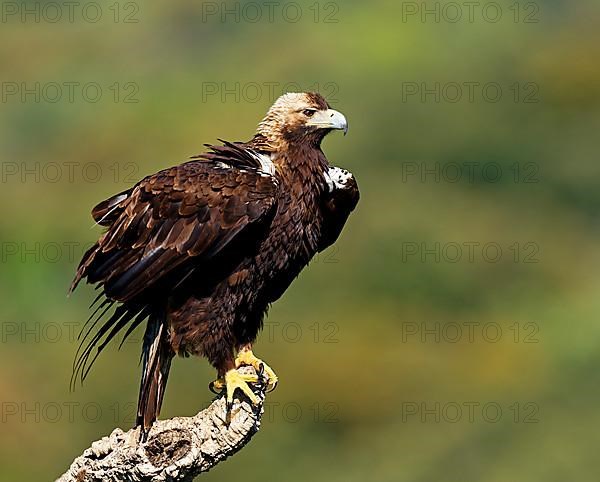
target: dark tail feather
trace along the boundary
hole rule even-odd
[[[149,318],[144,338],[142,357],[142,377],[138,402],[136,425],[141,427],[140,438],[143,442],[147,439],[148,433],[153,423],[158,418],[168,377],[171,361],[174,355],[169,342],[166,323],[163,315],[157,316],[153,314]]]

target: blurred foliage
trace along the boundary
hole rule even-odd
[[[82,449],[117,426],[130,426],[137,394],[139,338],[101,356],[85,387],[67,391],[76,342],[72,335],[87,317],[94,291],[85,287],[69,299],[64,296],[80,255],[99,234],[88,214],[94,204],[144,176],[199,152],[206,141],[247,139],[283,85],[293,82],[305,90],[317,86],[350,121],[349,136],[330,136],[323,145],[330,161],[355,172],[363,198],[337,245],[319,257],[272,308],[256,352],[274,367],[282,382],[272,395],[262,430],[246,448],[202,480],[243,480],[416,481],[597,480],[600,343],[598,191],[600,107],[600,7],[595,0],[525,2],[517,4],[521,15],[535,11],[536,23],[514,22],[514,1],[500,1],[504,16],[497,22],[485,21],[477,7],[474,22],[406,16],[408,7],[426,8],[421,2],[293,2],[304,13],[297,22],[285,21],[278,6],[273,23],[265,16],[259,21],[213,15],[206,8],[243,8],[247,3],[176,1],[138,5],[132,23],[115,22],[107,3],[100,21],[23,22],[11,15],[0,22],[0,81],[6,83],[97,82],[103,89],[102,99],[49,102],[9,95],[0,105],[0,159],[2,166],[0,238],[2,242],[0,388],[1,399],[0,476],[1,480],[47,480],[60,474]],[[190,358],[174,362],[162,416],[191,415],[211,400],[206,386],[214,374],[206,362]],[[407,255],[408,246],[472,242],[500,244],[504,254],[498,262],[484,261],[479,250],[473,262]],[[458,343],[406,335],[408,326],[450,327],[471,322],[501,326],[503,337],[496,343],[462,336]],[[497,403],[504,411],[498,422],[486,421],[478,410],[473,422],[465,414],[457,421],[406,413],[411,404]],[[481,175],[455,182],[406,174],[421,163],[442,168],[471,163],[499,166],[503,173],[495,183]],[[503,97],[494,103],[478,94],[452,103],[450,89],[436,103],[434,95],[406,95],[409,87],[499,83]],[[534,183],[515,182],[515,167],[535,170]],[[536,263],[523,263],[527,242],[538,248]],[[102,169],[98,181],[83,178],[83,168],[92,165]],[[524,423],[526,403],[535,403],[537,423]],[[53,163],[64,169],[56,183],[44,169]],[[527,323],[534,323],[536,343],[523,343]],[[32,173],[21,179],[25,166],[42,172],[38,183]],[[76,163],[73,180],[66,173],[66,163]],[[121,14],[134,12],[124,1],[118,7]],[[515,263],[510,246],[516,244],[520,259]],[[140,102],[123,103],[126,94]],[[110,88],[117,82],[117,103]],[[513,341],[515,322],[521,338]],[[247,86],[259,84],[259,96]]]

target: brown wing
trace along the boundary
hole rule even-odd
[[[82,259],[71,289],[75,288],[80,280],[87,277],[88,283],[101,283],[108,298],[122,302],[130,300],[154,284],[166,274],[185,263],[197,264],[216,255],[242,231],[250,225],[265,220],[274,208],[277,183],[275,179],[253,168],[233,168],[221,162],[204,160],[189,162],[147,177],[132,189],[111,198],[95,208],[94,216],[100,224],[112,221],[107,231]]]
[[[118,194],[96,206],[91,213],[97,223],[109,227],[95,245],[85,253],[71,287],[71,292],[84,277],[90,283],[97,283],[100,293],[91,305],[96,307],[79,335],[80,343],[73,366],[72,385],[79,378],[83,382],[96,359],[110,341],[128,325],[121,343],[146,319],[150,319],[146,333],[160,325],[168,295],[165,291],[171,290],[195,270],[207,268],[200,273],[211,284],[213,274],[229,268],[224,264],[231,256],[215,256],[230,245],[233,254],[242,255],[239,248],[252,249],[265,234],[276,208],[277,180],[249,164],[249,155],[255,163],[257,154],[241,143],[212,147],[213,152],[189,162],[145,178],[131,189]],[[115,304],[117,309],[93,332],[96,326]],[[144,354],[154,341],[144,337]],[[160,395],[154,407],[160,407]],[[163,384],[167,374],[162,374]]]

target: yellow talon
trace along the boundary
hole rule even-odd
[[[268,391],[274,390],[278,382],[278,378],[272,368],[254,355],[251,349],[244,348],[239,351],[235,361],[235,365],[238,369],[241,365],[252,366],[259,374],[261,371],[261,365],[268,382]]]
[[[236,369],[231,369],[225,373],[225,376],[216,380],[209,385],[209,388],[215,393],[220,393],[224,388],[226,391],[226,400],[228,409],[232,406],[234,393],[236,389],[240,389],[250,400],[256,406],[259,402],[258,398],[254,393],[249,386],[248,383],[254,383],[258,382],[258,376],[254,375],[244,374],[239,373]]]

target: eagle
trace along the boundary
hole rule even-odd
[[[136,420],[143,441],[159,414],[173,356],[204,356],[217,371],[216,380],[209,385],[212,391],[225,394],[228,408],[241,391],[254,405],[259,401],[248,384],[257,382],[259,377],[242,374],[236,369],[243,365],[253,366],[271,391],[279,381],[274,371],[251,351],[271,302],[277,301],[312,258],[335,242],[359,199],[358,183],[349,171],[330,165],[320,146],[325,136],[334,130],[348,131],[346,117],[331,107],[320,93],[286,93],[276,100],[248,142],[219,141],[218,145],[205,144],[207,152],[191,157],[188,161],[146,177],[129,189],[110,197],[91,210],[94,221],[107,229],[83,256],[70,289],[71,293],[83,278],[100,291],[90,308],[95,308],[80,334],[81,343],[74,360],[72,383],[85,380],[96,358],[118,333],[123,333],[121,345],[139,324],[146,322],[141,357],[142,372]]]

